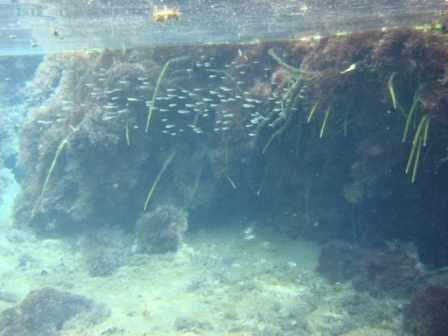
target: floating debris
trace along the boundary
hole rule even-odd
[[[167,20],[179,21],[180,19],[181,14],[179,10],[177,8],[173,8],[173,9],[169,8],[165,5],[161,6],[154,6],[153,15],[153,17],[154,21],[159,22],[164,22]]]

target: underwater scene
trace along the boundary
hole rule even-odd
[[[45,41],[1,32],[0,42],[8,46],[21,41],[27,45],[27,52],[4,52],[0,57],[0,336],[119,335],[393,336],[442,336],[448,334],[448,15],[439,11],[423,24],[360,28],[326,34],[245,41],[128,45],[44,51]],[[151,4],[148,20],[163,30],[189,20],[181,5],[160,3]],[[67,27],[54,25],[44,31],[51,43],[71,43]],[[306,16],[319,3],[331,6],[329,1],[298,3],[296,10]],[[257,1],[275,12],[277,1]],[[86,1],[91,7],[105,2]]]

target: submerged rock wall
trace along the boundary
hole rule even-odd
[[[16,224],[33,227],[41,234],[65,234],[69,231],[108,225],[133,230],[142,211],[150,213],[160,206],[174,207],[189,214],[191,228],[197,228],[224,218],[254,218],[262,224],[272,226],[293,238],[299,235],[321,240],[337,237],[372,243],[375,239],[416,241],[416,247],[428,241],[434,241],[424,257],[438,263],[447,255],[437,252],[448,241],[446,204],[447,194],[447,140],[446,125],[448,121],[446,75],[448,51],[444,38],[435,33],[412,29],[392,29],[385,31],[371,31],[323,39],[238,45],[173,47],[47,55],[26,91],[30,112],[21,130],[19,166],[27,173],[15,208]],[[428,226],[441,227],[443,231],[428,230]]]

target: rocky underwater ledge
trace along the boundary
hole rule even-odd
[[[448,49],[443,26],[433,29],[402,28],[362,32],[332,37],[238,45],[159,47],[49,54],[45,56],[34,77],[23,90],[28,113],[20,129],[20,147],[17,165],[25,175],[14,209],[15,224],[20,228],[30,228],[40,237],[65,237],[75,234],[84,235],[82,260],[90,276],[110,276],[134,253],[151,254],[177,251],[188,227],[192,232],[217,226],[224,219],[249,218],[292,239],[300,237],[325,242],[337,239],[350,242],[354,246],[332,245],[333,252],[322,250],[321,273],[331,281],[352,280],[360,291],[388,295],[401,285],[383,280],[401,270],[412,278],[400,297],[419,299],[418,290],[432,290],[432,285],[446,288],[444,275],[429,281],[420,267],[421,261],[429,271],[447,266],[448,216],[446,204],[447,195]],[[347,262],[357,272],[341,275],[337,261]],[[411,333],[427,335],[429,331],[420,326],[405,329]],[[351,263],[356,256],[364,258],[362,265]],[[389,248],[396,239],[399,243],[396,249]],[[413,273],[414,265],[422,274]]]

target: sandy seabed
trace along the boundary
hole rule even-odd
[[[379,325],[368,320],[369,308],[374,315],[378,309],[394,309],[394,303],[377,300],[374,307],[365,307],[360,300],[358,313],[346,305],[357,296],[349,284],[330,284],[315,272],[319,250],[317,243],[300,240],[291,240],[254,225],[250,235],[244,234],[245,225],[225,225],[220,229],[186,234],[182,247],[178,252],[161,255],[134,255],[126,266],[121,267],[110,277],[90,277],[81,263],[80,237],[39,240],[31,234],[12,227],[11,208],[18,186],[11,182],[7,190],[3,190],[0,220],[0,264],[1,284],[0,291],[17,300],[0,300],[0,310],[11,307],[25,297],[29,291],[48,286],[64,291],[84,295],[111,308],[111,316],[101,323],[87,328],[61,329],[61,335],[370,335],[398,335],[400,316]]]

